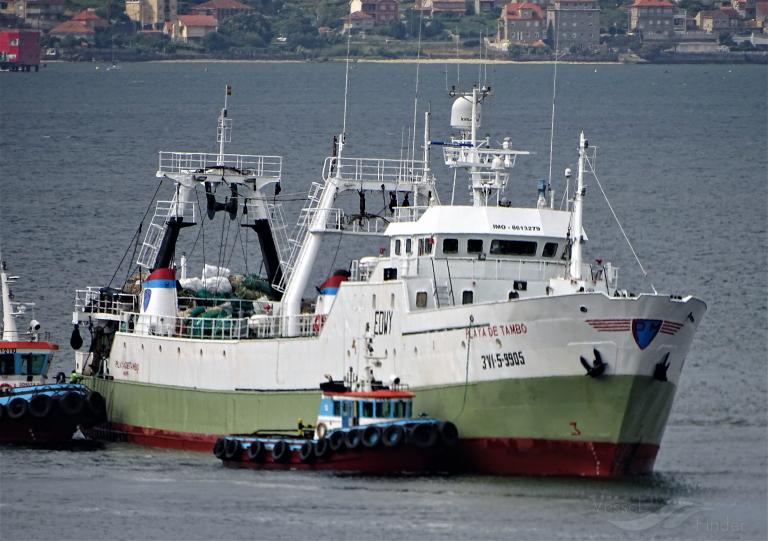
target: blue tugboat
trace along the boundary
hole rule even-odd
[[[396,380],[388,387],[373,378],[372,368],[366,367],[364,376],[358,379],[351,370],[343,381],[328,381],[320,384],[321,396],[316,426],[304,426],[300,420],[298,429],[245,435],[232,435],[220,438],[216,441],[213,452],[225,465],[267,469],[302,469],[350,471],[375,474],[416,473],[454,470],[457,463],[456,446],[459,440],[457,428],[453,423],[424,415],[412,417],[412,403],[414,394]]]
[[[26,313],[34,304],[14,302],[10,286],[18,277],[8,275],[5,261],[0,263],[0,279],[3,313],[3,331],[0,343],[0,443],[56,445],[69,443],[79,427],[89,427],[106,419],[106,404],[103,396],[96,392],[90,392],[85,386],[75,383],[64,383],[65,375],[60,372],[55,383],[47,383],[47,376],[55,350],[59,349],[57,345],[49,341],[47,334],[41,331],[39,322],[33,318],[26,333],[19,333],[16,323],[16,317]]]

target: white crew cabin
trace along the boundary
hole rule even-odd
[[[408,300],[411,309],[443,308],[449,306],[500,301],[552,294],[551,280],[563,278],[567,272],[569,244],[573,234],[569,230],[571,213],[547,208],[527,208],[452,206],[434,206],[426,209],[417,221],[391,223],[385,232],[389,239],[389,257],[372,258],[367,262],[370,269],[368,282],[403,280],[407,286]]]

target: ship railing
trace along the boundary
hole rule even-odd
[[[138,296],[131,294],[123,293],[118,290],[112,288],[98,287],[87,287],[89,288],[76,290],[75,295],[75,312],[118,315],[122,313],[136,311],[138,308]]]
[[[193,339],[222,340],[261,339],[281,337],[284,329],[288,329],[289,318],[284,316],[263,314],[257,314],[247,318],[182,317],[149,315],[137,313],[130,313],[121,321],[120,331],[132,334]],[[299,337],[317,336],[324,326],[326,316],[311,314],[303,314],[291,317],[298,320]]]
[[[373,183],[383,184],[388,185],[414,184],[424,182],[425,162],[418,160],[351,158],[345,158],[327,157],[323,169],[323,180],[326,181],[331,178],[336,178],[344,182],[350,182],[354,184]]]
[[[509,168],[514,167],[517,155],[529,155],[530,151],[521,151],[510,149],[475,148],[467,146],[449,146],[447,145],[443,147],[443,153],[445,164],[450,167],[472,167],[489,168],[494,166],[494,159],[498,158],[496,167]]]
[[[392,220],[394,222],[416,222],[420,217],[429,207],[427,206],[408,206],[406,207],[394,207],[394,214]]]
[[[447,264],[450,268],[450,279],[494,280],[501,279],[526,280],[546,280],[563,277],[567,264],[563,261],[549,261],[494,258],[490,255],[482,256],[478,258],[435,258],[435,270],[441,274]],[[582,267],[582,277],[592,277],[593,283],[603,282],[607,275],[609,287],[614,287],[617,280],[617,268],[609,265],[597,266],[584,263]]]
[[[336,208],[308,208],[302,210],[306,217],[310,232],[337,232],[349,234],[368,235],[382,235],[385,231],[389,224],[388,220],[382,216],[370,215],[363,216],[359,215],[345,213],[342,209]],[[319,214],[321,223],[317,223],[316,218]]]
[[[282,165],[282,156],[232,154],[198,153],[176,152],[160,152],[157,176],[163,176],[167,174],[188,174],[193,173],[204,174],[212,169],[219,167],[224,167],[242,175],[258,177],[267,180],[279,181],[281,177]]]

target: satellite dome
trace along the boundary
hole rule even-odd
[[[451,127],[464,131],[471,129],[472,121],[472,97],[462,96],[457,97],[452,106],[451,117]],[[481,106],[478,102],[476,106],[476,126],[479,128],[481,124]]]

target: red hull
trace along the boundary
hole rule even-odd
[[[611,443],[517,438],[476,438],[461,440],[455,455],[452,470],[501,475],[614,477],[652,473],[659,446],[654,444]],[[176,432],[117,424],[113,423],[87,432],[94,437],[111,441],[123,441],[148,446],[210,453],[219,435],[208,435]],[[278,465],[282,468],[299,467],[303,469],[349,469],[334,466],[331,460],[327,468],[318,463],[311,465],[302,464]],[[396,466],[386,471],[404,471]],[[255,465],[264,468],[264,463]]]

